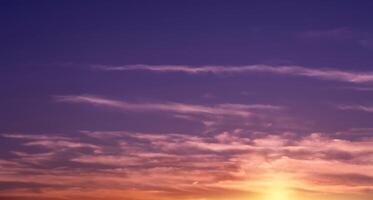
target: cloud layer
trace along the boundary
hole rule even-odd
[[[12,139],[22,146],[37,146],[44,151],[26,153],[22,151],[11,152],[14,156],[10,159],[0,159],[0,165],[3,169],[0,178],[0,182],[18,185],[17,189],[3,189],[0,193],[10,196],[23,196],[56,199],[60,198],[113,199],[136,199],[140,200],[151,199],[238,199],[244,198],[263,199],[268,190],[281,188],[303,200],[311,199],[321,195],[329,194],[330,199],[336,198],[338,193],[365,193],[373,188],[373,139],[349,140],[331,137],[321,133],[313,133],[299,138],[296,133],[249,135],[241,130],[207,136],[197,136],[174,133],[147,133],[120,131],[81,131],[75,139],[62,136],[45,135],[3,134],[3,138]],[[38,188],[37,193],[31,188]],[[53,142],[55,148],[50,147]],[[354,197],[346,195],[351,199]]]

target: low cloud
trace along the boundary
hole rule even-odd
[[[21,145],[28,146],[41,147],[46,149],[62,151],[64,150],[71,149],[86,148],[94,150],[96,152],[100,152],[101,148],[97,145],[86,143],[79,141],[79,139],[75,139],[68,137],[61,136],[45,135],[35,135],[29,134],[31,135],[21,134],[3,134],[0,136],[7,138],[15,139],[20,140],[25,140]],[[43,160],[53,155],[51,153],[31,154],[15,151],[14,154],[23,157],[28,158],[26,157],[32,158],[35,160]]]
[[[373,175],[373,139],[351,140],[328,136],[321,133],[312,133],[304,136],[288,133],[278,134],[268,133],[259,135],[249,134],[240,131],[224,132],[213,135],[191,135],[175,133],[147,133],[123,131],[85,131],[79,132],[80,143],[101,148],[101,152],[92,152],[66,145],[71,151],[64,151],[70,156],[59,157],[59,148],[50,149],[50,153],[24,153],[20,151],[11,152],[18,157],[8,160],[0,160],[0,167],[5,167],[0,174],[0,182],[7,182],[17,180],[20,184],[29,183],[40,186],[39,191],[43,191],[41,196],[68,198],[85,196],[85,199],[93,199],[95,193],[104,190],[112,195],[112,199],[128,198],[128,192],[132,191],[133,199],[166,199],[170,197],[181,199],[196,199],[203,198],[210,199],[206,191],[213,191],[219,187],[225,196],[230,196],[231,192],[250,195],[259,195],[266,186],[277,181],[286,180],[287,187],[302,190],[309,190],[319,194],[325,194],[331,192],[360,192],[373,189],[372,179]],[[64,136],[42,135],[30,137],[19,135],[10,134],[21,145],[25,145],[31,140],[54,138],[64,138]],[[7,189],[1,194],[38,195],[31,190],[26,190]],[[44,159],[48,159],[51,164],[44,163]],[[150,194],[149,198],[142,196]],[[75,138],[70,142],[77,142]]]

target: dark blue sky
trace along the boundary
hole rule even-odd
[[[223,1],[123,1],[60,1],[56,2],[46,1],[19,1],[1,1],[1,62],[10,66],[72,63],[77,64],[132,64],[136,63],[159,64],[191,64],[195,65],[218,64],[237,65],[259,63],[281,64],[290,62],[298,64],[320,67],[337,67],[341,68],[352,65],[357,68],[367,68],[371,63],[370,55],[372,51],[372,28],[371,21],[373,4],[369,1],[352,2],[348,1],[236,1],[228,4]],[[330,36],[331,41],[326,41],[319,38],[312,41],[306,41],[300,39],[302,32],[341,29],[345,30],[342,36]],[[356,40],[367,40],[365,45],[359,45]],[[348,41],[341,42],[344,38]]]

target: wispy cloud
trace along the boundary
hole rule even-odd
[[[55,156],[54,152],[40,153],[29,153],[17,151],[13,151],[12,153],[18,157],[23,161],[36,164],[53,159],[54,154]]]
[[[373,82],[373,72],[361,72],[347,71],[335,69],[324,69],[310,68],[299,66],[281,66],[259,65],[235,66],[198,66],[176,65],[149,65],[138,64],[134,65],[114,66],[106,66],[102,65],[98,66],[94,66],[94,68],[107,71],[127,71],[138,70],[158,72],[178,72],[192,74],[211,73],[215,74],[232,73],[252,73],[256,72],[278,74],[308,77],[327,80],[331,80],[355,83],[362,83]]]
[[[328,41],[349,42],[348,43],[357,45],[364,48],[371,48],[373,43],[372,42],[372,38],[371,33],[362,31],[354,30],[350,28],[346,27],[338,27],[340,28],[323,29],[319,29],[309,30],[303,31],[298,34],[297,33],[298,38],[305,41],[309,41],[314,42],[318,40],[323,43],[324,43]]]
[[[340,105],[336,107],[341,110],[348,110],[361,111],[366,112],[373,113],[373,108],[372,106],[356,105]]]
[[[85,95],[69,95],[67,96],[55,96],[56,100],[61,102],[82,103],[100,106],[104,106],[108,107],[117,108],[124,111],[139,112],[151,112],[162,111],[178,113],[185,114],[197,114],[220,115],[232,115],[236,116],[247,117],[251,115],[250,109],[269,109],[274,110],[282,108],[278,106],[269,105],[255,104],[251,105],[239,104],[220,104],[213,106],[196,105],[179,103],[135,103],[104,98],[95,96]]]
[[[28,146],[37,146],[49,149],[56,149],[61,150],[68,149],[85,148],[89,148],[94,150],[98,152],[101,150],[99,146],[93,144],[83,143],[79,141],[77,141],[69,137],[58,136],[42,135],[38,135],[12,134],[1,134],[2,137],[15,139],[26,140],[23,144],[23,145]]]
[[[318,39],[329,39],[338,40],[351,39],[355,39],[359,34],[356,32],[348,28],[344,27],[340,28],[329,29],[319,30],[308,30],[300,33],[299,35],[301,38]]]

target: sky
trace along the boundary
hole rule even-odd
[[[373,2],[368,0],[310,1],[260,1],[180,0],[176,1],[126,0],[120,1],[72,0],[58,1],[36,0],[0,0],[0,200],[261,200],[373,200],[373,52]]]

